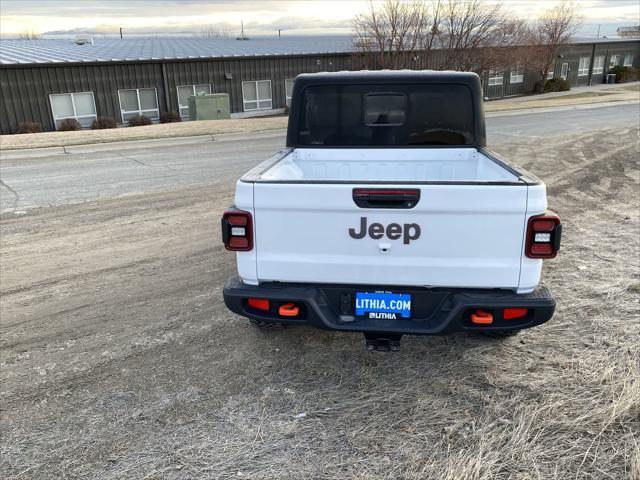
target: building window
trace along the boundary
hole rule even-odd
[[[285,85],[286,107],[290,107],[292,95],[294,81],[293,77],[289,79],[285,79]]]
[[[272,107],[271,80],[263,80],[261,81],[248,81],[242,82],[243,101],[244,111],[271,109]]]
[[[594,58],[593,72],[594,76],[596,74],[602,74],[604,69],[604,61],[605,57],[603,56],[598,56]]]
[[[520,64],[517,64],[515,68],[516,69],[511,70],[510,73],[510,83],[512,84],[523,83],[524,75],[524,65]]]
[[[548,81],[549,79],[553,79],[554,77],[554,72],[555,71],[552,70],[548,71],[547,76]]]
[[[580,57],[579,61],[578,72],[578,76],[585,76],[589,74],[590,58],[588,57]]]
[[[616,55],[618,54],[614,55],[611,55],[610,59],[609,68],[612,68],[618,65],[620,61],[620,55]]]
[[[623,66],[628,67],[632,67],[633,65],[633,55],[631,54],[625,54],[623,65]]]
[[[119,90],[118,93],[122,119],[123,123],[134,117],[142,115],[146,116],[154,120],[158,120],[159,114],[157,96],[155,88],[142,88],[138,89],[129,89]]]
[[[90,127],[92,122],[97,118],[93,92],[82,92],[76,93],[54,94],[50,95],[51,106],[56,129],[59,129],[63,120],[71,118],[76,119],[82,127],[86,128]]]
[[[501,72],[497,72],[494,70],[489,70],[489,74],[488,85],[491,86],[502,85],[503,83],[503,73]]]
[[[178,98],[179,112],[181,117],[189,117],[188,97],[196,95],[211,94],[211,84],[201,84],[199,85],[185,85],[177,87],[177,94]]]
[[[566,80],[568,76],[569,70],[569,64],[566,62],[561,64],[561,78],[564,80]]]

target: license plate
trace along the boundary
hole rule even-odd
[[[411,317],[411,294],[402,294],[383,292],[356,292],[355,315],[367,317],[371,319],[392,320]]]

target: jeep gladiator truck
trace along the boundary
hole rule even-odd
[[[539,284],[543,259],[554,258],[560,246],[561,226],[558,216],[547,210],[546,186],[537,178],[487,150],[480,78],[472,73],[411,71],[308,73],[295,79],[285,148],[243,176],[237,183],[234,205],[223,214],[221,229],[225,248],[236,252],[238,275],[227,281],[223,294],[227,308],[261,326],[277,324],[309,324],[325,329],[365,333],[368,350],[398,350],[401,335],[444,334],[459,331],[479,331],[505,335],[546,322],[554,313],[555,301],[546,287]]]

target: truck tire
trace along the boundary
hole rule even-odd
[[[264,331],[273,330],[280,330],[286,328],[284,324],[277,322],[270,322],[262,320],[249,319],[250,324],[259,329]]]

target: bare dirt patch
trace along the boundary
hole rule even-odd
[[[0,392],[2,434],[0,472],[3,478],[276,478],[599,479],[636,479],[640,477],[640,320],[638,308],[640,229],[640,177],[638,129],[629,129],[500,146],[499,151],[508,158],[526,160],[524,165],[548,182],[551,207],[563,217],[565,232],[561,256],[545,265],[544,279],[558,299],[557,315],[547,324],[501,342],[468,335],[405,338],[400,354],[368,354],[361,336],[298,328],[263,334],[227,311],[221,301],[222,282],[234,272],[234,259],[220,247],[217,216],[233,196],[232,188],[187,188],[42,210],[2,217],[0,296],[2,302]]]

